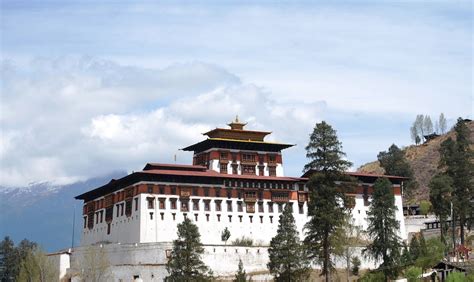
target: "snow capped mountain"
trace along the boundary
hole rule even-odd
[[[80,232],[82,224],[82,202],[74,199],[74,197],[84,192],[103,185],[109,182],[111,178],[119,178],[125,176],[126,172],[115,172],[108,175],[66,185],[53,185],[47,182],[33,183],[25,187],[6,187],[0,186],[0,206],[2,210],[0,214],[0,237],[10,236],[16,243],[25,238],[29,240],[35,241],[42,245],[45,250],[50,251],[54,251],[66,248],[71,246],[73,214],[75,214],[75,245],[77,245],[80,239]]]

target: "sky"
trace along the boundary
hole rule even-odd
[[[428,114],[435,121],[442,112],[448,119],[448,125],[452,125],[458,117],[473,118],[473,8],[470,1],[201,1],[35,1],[1,0],[0,143],[0,186],[22,186],[38,182],[69,183],[107,174],[112,171],[140,171],[147,162],[174,162],[191,164],[192,154],[179,150],[204,138],[202,133],[216,127],[223,127],[237,115],[248,124],[248,129],[273,131],[267,140],[296,144],[282,153],[286,175],[299,176],[306,161],[304,148],[316,123],[325,120],[335,128],[353,169],[376,158],[378,152],[385,150],[393,143],[403,147],[411,144],[409,129],[417,114]]]

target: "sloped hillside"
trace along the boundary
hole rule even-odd
[[[438,165],[440,156],[439,153],[440,144],[449,137],[455,138],[455,134],[453,130],[448,132],[448,133],[421,145],[413,145],[403,148],[407,159],[414,171],[415,177],[419,185],[418,190],[414,192],[410,199],[405,199],[410,202],[419,202],[420,200],[429,199],[429,191],[428,184],[432,176],[439,172]],[[374,173],[379,173],[383,174],[384,170],[380,166],[379,161],[375,161],[366,164],[357,169],[359,172]],[[474,143],[474,120],[467,123],[470,133],[470,138]]]

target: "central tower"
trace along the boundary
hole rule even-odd
[[[245,130],[246,123],[241,123],[237,116],[236,119],[227,125],[231,128],[229,129],[217,128],[202,134],[209,137],[205,140],[182,149],[185,151],[194,151],[193,165],[201,165],[222,174],[267,176],[284,177],[281,150],[294,146],[293,145],[264,141],[264,138],[272,132],[263,131]]]

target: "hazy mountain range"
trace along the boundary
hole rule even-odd
[[[111,178],[119,178],[125,176],[126,172],[115,172],[104,176],[91,179],[84,181],[66,185],[52,185],[49,183],[39,183],[31,184],[26,187],[4,187],[0,186],[0,205],[1,209],[0,218],[0,235],[2,239],[6,236],[10,236],[16,243],[25,238],[38,243],[48,252],[56,251],[62,249],[68,248],[72,245],[73,216],[75,208],[75,246],[79,243],[81,234],[82,224],[82,201],[75,200],[74,197],[84,192],[108,183]]]

